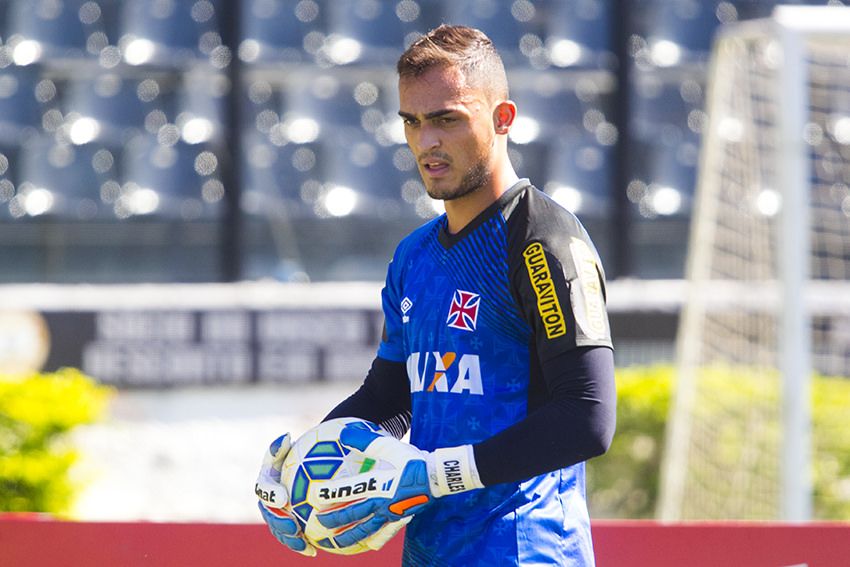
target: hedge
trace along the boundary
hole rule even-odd
[[[37,512],[61,514],[69,510],[75,489],[68,472],[77,456],[66,435],[73,427],[98,421],[104,414],[111,395],[111,389],[99,385],[76,369],[63,369],[54,373],[12,377],[0,375],[0,512]]]
[[[64,369],[54,373],[15,378],[0,377],[0,511],[62,513],[69,511],[75,488],[68,472],[77,456],[66,434],[76,426],[96,422],[104,416],[112,391],[73,369]],[[655,515],[665,429],[674,383],[674,371],[670,365],[617,368],[618,412],[617,431],[608,454],[588,462],[589,503],[592,516],[598,518],[650,519]],[[814,515],[816,520],[850,520],[850,436],[847,432],[847,418],[850,413],[850,379],[817,377],[812,381]],[[726,373],[722,388],[746,382]],[[739,448],[730,445],[724,451],[733,456]]]
[[[599,518],[649,519],[655,517],[666,422],[669,413],[674,384],[674,369],[669,364],[645,367],[617,368],[618,412],[617,431],[608,453],[588,462],[588,497],[592,516]],[[850,413],[850,379],[816,376],[812,380],[813,510],[815,520],[850,521],[850,437],[847,424]],[[752,385],[752,381],[741,378],[741,372],[713,369],[709,378],[712,388],[738,388],[740,394]],[[743,449],[736,444],[736,435],[728,435],[717,441],[724,443],[722,453],[717,457],[734,459]],[[761,394],[766,397],[774,396],[775,392],[766,391]],[[761,428],[769,433],[775,428]]]

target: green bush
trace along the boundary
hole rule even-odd
[[[812,390],[813,404],[813,435],[814,515],[816,520],[850,520],[850,434],[848,434],[848,417],[850,417],[850,380],[843,378],[819,378],[814,381]]]
[[[601,457],[588,462],[588,494],[590,510],[593,516],[599,518],[627,518],[631,519],[652,518],[655,511],[664,440],[664,431],[670,402],[673,372],[670,366],[617,368],[617,429],[608,453]]]
[[[658,494],[665,429],[674,383],[674,369],[669,364],[647,367],[617,368],[618,410],[617,432],[607,455],[588,461],[589,506],[595,518],[649,519],[654,517]],[[847,433],[847,417],[850,413],[850,379],[815,376],[812,382],[813,519],[828,521],[835,520],[850,520],[850,437]],[[769,443],[771,436],[778,434],[778,423],[731,423],[727,421],[716,426],[717,459],[734,462],[745,449],[742,443]],[[707,387],[732,392],[730,399],[769,399],[777,393],[752,379],[742,379],[741,372],[714,368],[704,376]],[[742,412],[750,420],[755,419],[764,412]],[[758,387],[758,396],[749,390]]]
[[[67,511],[71,503],[74,489],[68,473],[77,455],[68,442],[66,434],[75,426],[96,421],[105,413],[111,390],[98,384],[75,369],[63,369],[53,374],[35,374],[24,377],[0,377],[0,511],[62,513]]]

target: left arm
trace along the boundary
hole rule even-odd
[[[493,436],[473,445],[476,466],[482,484],[487,485],[520,481],[576,464],[606,452],[613,438],[616,419],[616,393],[613,351],[606,306],[604,271],[595,248],[578,220],[536,191],[529,191],[525,200],[512,212],[508,259],[512,294],[532,332],[530,368],[533,394],[527,416]]]
[[[488,485],[519,481],[578,463],[606,452],[613,437],[616,419],[616,396],[613,352],[608,346],[576,348],[563,353],[543,364],[543,375],[551,397],[550,401],[517,423],[488,439],[473,445],[476,466],[482,483]]]

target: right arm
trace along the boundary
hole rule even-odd
[[[411,406],[410,389],[406,366],[403,362],[395,362],[376,356],[363,383],[359,389],[335,407],[323,420],[344,417],[355,417],[375,423],[399,439],[409,430],[411,418]]]

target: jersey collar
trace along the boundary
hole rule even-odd
[[[438,239],[440,243],[445,249],[449,249],[459,242],[467,235],[474,231],[494,215],[496,211],[504,209],[507,205],[513,201],[517,195],[531,185],[528,178],[523,178],[518,181],[504,193],[493,203],[480,213],[462,229],[457,233],[451,234],[446,230],[447,226],[447,222],[445,216],[443,217],[438,234]]]

